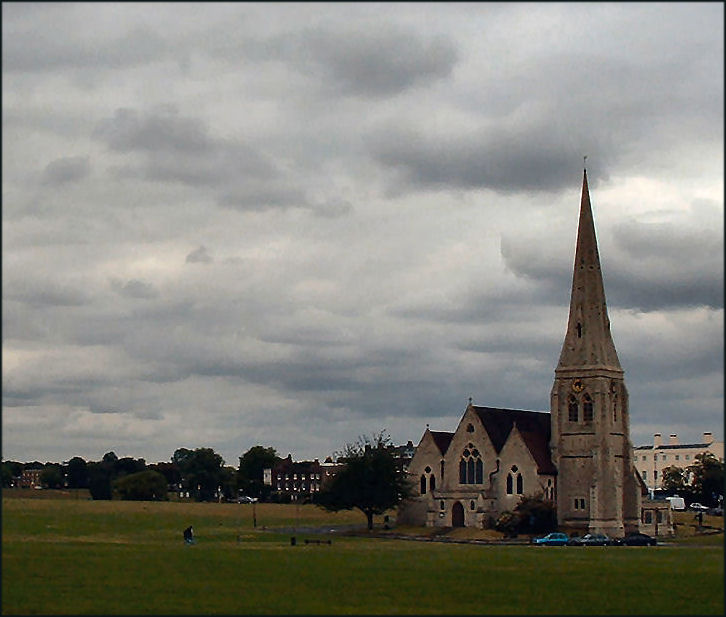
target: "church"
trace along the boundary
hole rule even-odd
[[[550,412],[504,409],[474,405],[471,400],[454,432],[432,431],[427,426],[407,471],[414,484],[414,497],[399,509],[398,523],[448,527],[489,527],[503,511],[513,511],[522,496],[537,496],[555,503],[559,527],[575,533],[604,533],[612,537],[623,537],[626,533],[639,531],[646,487],[634,466],[629,433],[628,393],[610,330],[586,170],[584,170],[569,312],[566,331],[550,397]]]

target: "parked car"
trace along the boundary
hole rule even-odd
[[[693,511],[701,511],[703,512],[708,511],[709,508],[697,502],[694,502],[689,505],[689,509]]]
[[[613,545],[615,541],[604,534],[586,534],[585,536],[572,538],[568,541],[568,545],[573,546],[606,546]]]
[[[258,499],[253,497],[245,496],[241,496],[237,499],[237,503],[253,503],[258,501]]]
[[[559,532],[553,532],[543,537],[534,539],[534,544],[541,545],[563,546],[567,544],[569,538],[567,534]]]
[[[646,534],[634,532],[628,534],[623,538],[616,541],[617,545],[634,546],[654,546],[657,544],[656,539]]]

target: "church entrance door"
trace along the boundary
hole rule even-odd
[[[464,509],[462,504],[458,501],[453,505],[452,512],[452,527],[464,527]]]

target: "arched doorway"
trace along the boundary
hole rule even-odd
[[[452,527],[464,527],[464,509],[462,504],[458,501],[454,503],[452,510]]]

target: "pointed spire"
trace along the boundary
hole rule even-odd
[[[570,310],[566,335],[557,369],[582,367],[605,368],[622,371],[612,339],[607,309],[588,185],[586,168],[583,172],[583,181],[571,297]]]

